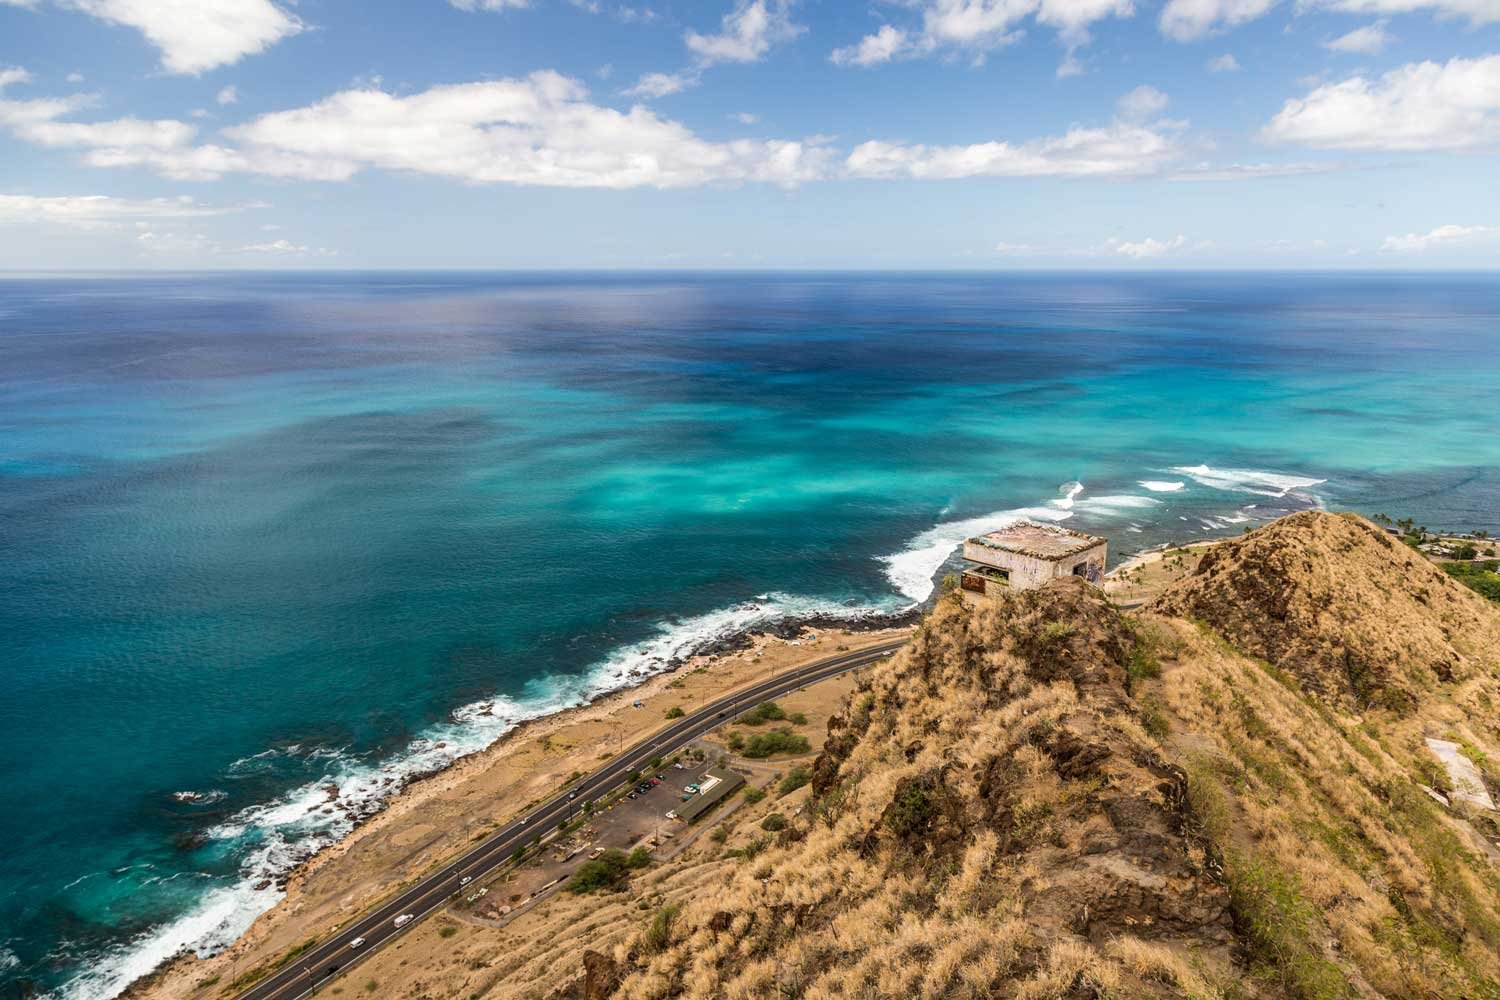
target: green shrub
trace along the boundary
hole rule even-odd
[[[648,849],[643,846],[640,846],[631,851],[626,860],[626,867],[630,869],[641,869],[649,866],[651,859],[651,855]]]
[[[782,780],[778,787],[779,794],[786,795],[810,783],[811,771],[806,767],[800,765],[792,768]]]
[[[647,952],[661,952],[671,943],[671,933],[674,921],[681,908],[676,904],[669,904],[659,908],[642,933],[642,943]]]
[[[773,701],[768,700],[745,712],[736,721],[740,724],[751,726],[760,726],[769,721],[780,721],[786,719],[786,713]]]
[[[777,832],[786,828],[787,822],[785,816],[780,813],[771,813],[764,818],[760,824],[762,829],[771,832]]]
[[[904,781],[904,786],[898,790],[884,817],[885,825],[898,836],[909,839],[926,833],[936,815],[936,804],[933,798],[933,789],[929,781],[922,780]]]
[[[630,866],[628,857],[623,851],[616,849],[609,849],[596,859],[586,862],[578,868],[566,885],[567,890],[575,894],[582,894],[605,888],[613,888],[623,881]]]
[[[730,734],[727,740],[727,744],[730,749],[736,752],[742,751],[745,746],[745,740],[741,734],[736,732]]]
[[[685,714],[684,709],[680,706],[673,706],[666,711],[665,716],[666,719],[675,719],[683,717]]]
[[[744,788],[743,796],[747,802],[753,804],[759,802],[765,797],[765,793],[764,789],[746,785]]]
[[[457,934],[458,930],[457,926],[450,924],[444,924],[439,930],[440,937],[445,938],[449,938]]]
[[[788,715],[788,720],[795,725],[807,725],[808,721],[807,716],[801,712],[795,712]]]
[[[794,754],[805,753],[810,750],[809,740],[787,728],[778,728],[767,732],[755,734],[746,746],[743,752],[744,756],[753,759],[760,759],[779,754]]]
[[[1482,562],[1454,563],[1445,563],[1440,567],[1451,576],[1491,601],[1500,602],[1500,563],[1493,560],[1486,560]]]
[[[769,838],[757,837],[746,843],[743,847],[729,851],[728,856],[748,860],[755,857],[769,846]]]

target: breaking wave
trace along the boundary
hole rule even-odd
[[[1205,465],[1188,467],[1173,467],[1170,471],[1188,476],[1201,485],[1218,490],[1250,493],[1278,498],[1283,498],[1294,491],[1306,489],[1327,482],[1323,479],[1254,470],[1215,469]]]

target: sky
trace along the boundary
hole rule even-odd
[[[0,270],[307,268],[1495,268],[1500,260],[1500,0],[363,0],[0,0]]]

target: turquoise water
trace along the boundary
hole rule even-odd
[[[0,977],[70,997],[105,998],[179,948],[220,948],[279,897],[275,878],[374,809],[406,778],[486,744],[519,720],[575,703],[655,669],[704,641],[779,615],[827,609],[898,609],[925,598],[963,536],[1023,514],[1109,534],[1115,559],[1150,544],[1228,533],[1308,505],[1413,516],[1433,526],[1500,530],[1500,438],[1493,430],[1500,371],[1500,284],[1486,276],[1072,275],[589,275],[349,274],[6,280],[0,283],[0,645],[8,694],[1,704]]]

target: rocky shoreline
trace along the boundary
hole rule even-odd
[[[821,612],[791,615],[763,622],[705,641],[685,653],[663,661],[658,670],[631,672],[620,686],[601,692],[589,702],[523,721],[485,747],[431,769],[414,772],[399,780],[374,809],[346,812],[353,826],[337,840],[308,842],[306,854],[274,879],[259,883],[256,889],[274,887],[282,893],[292,892],[318,868],[340,856],[343,849],[403,801],[422,794],[431,784],[449,778],[457,780],[472,767],[484,767],[514,746],[592,710],[603,710],[615,701],[627,703],[655,681],[664,682],[683,669],[710,665],[721,659],[755,650],[767,641],[797,644],[812,633],[836,631],[863,634],[910,627],[920,621],[925,608],[916,605],[898,612]],[[175,975],[191,976],[201,960],[191,947],[183,949],[128,985],[117,997],[126,1000],[156,995],[154,991]],[[257,943],[254,939],[263,937],[267,918],[281,910],[285,898],[259,915],[235,942],[213,955],[232,953]]]

